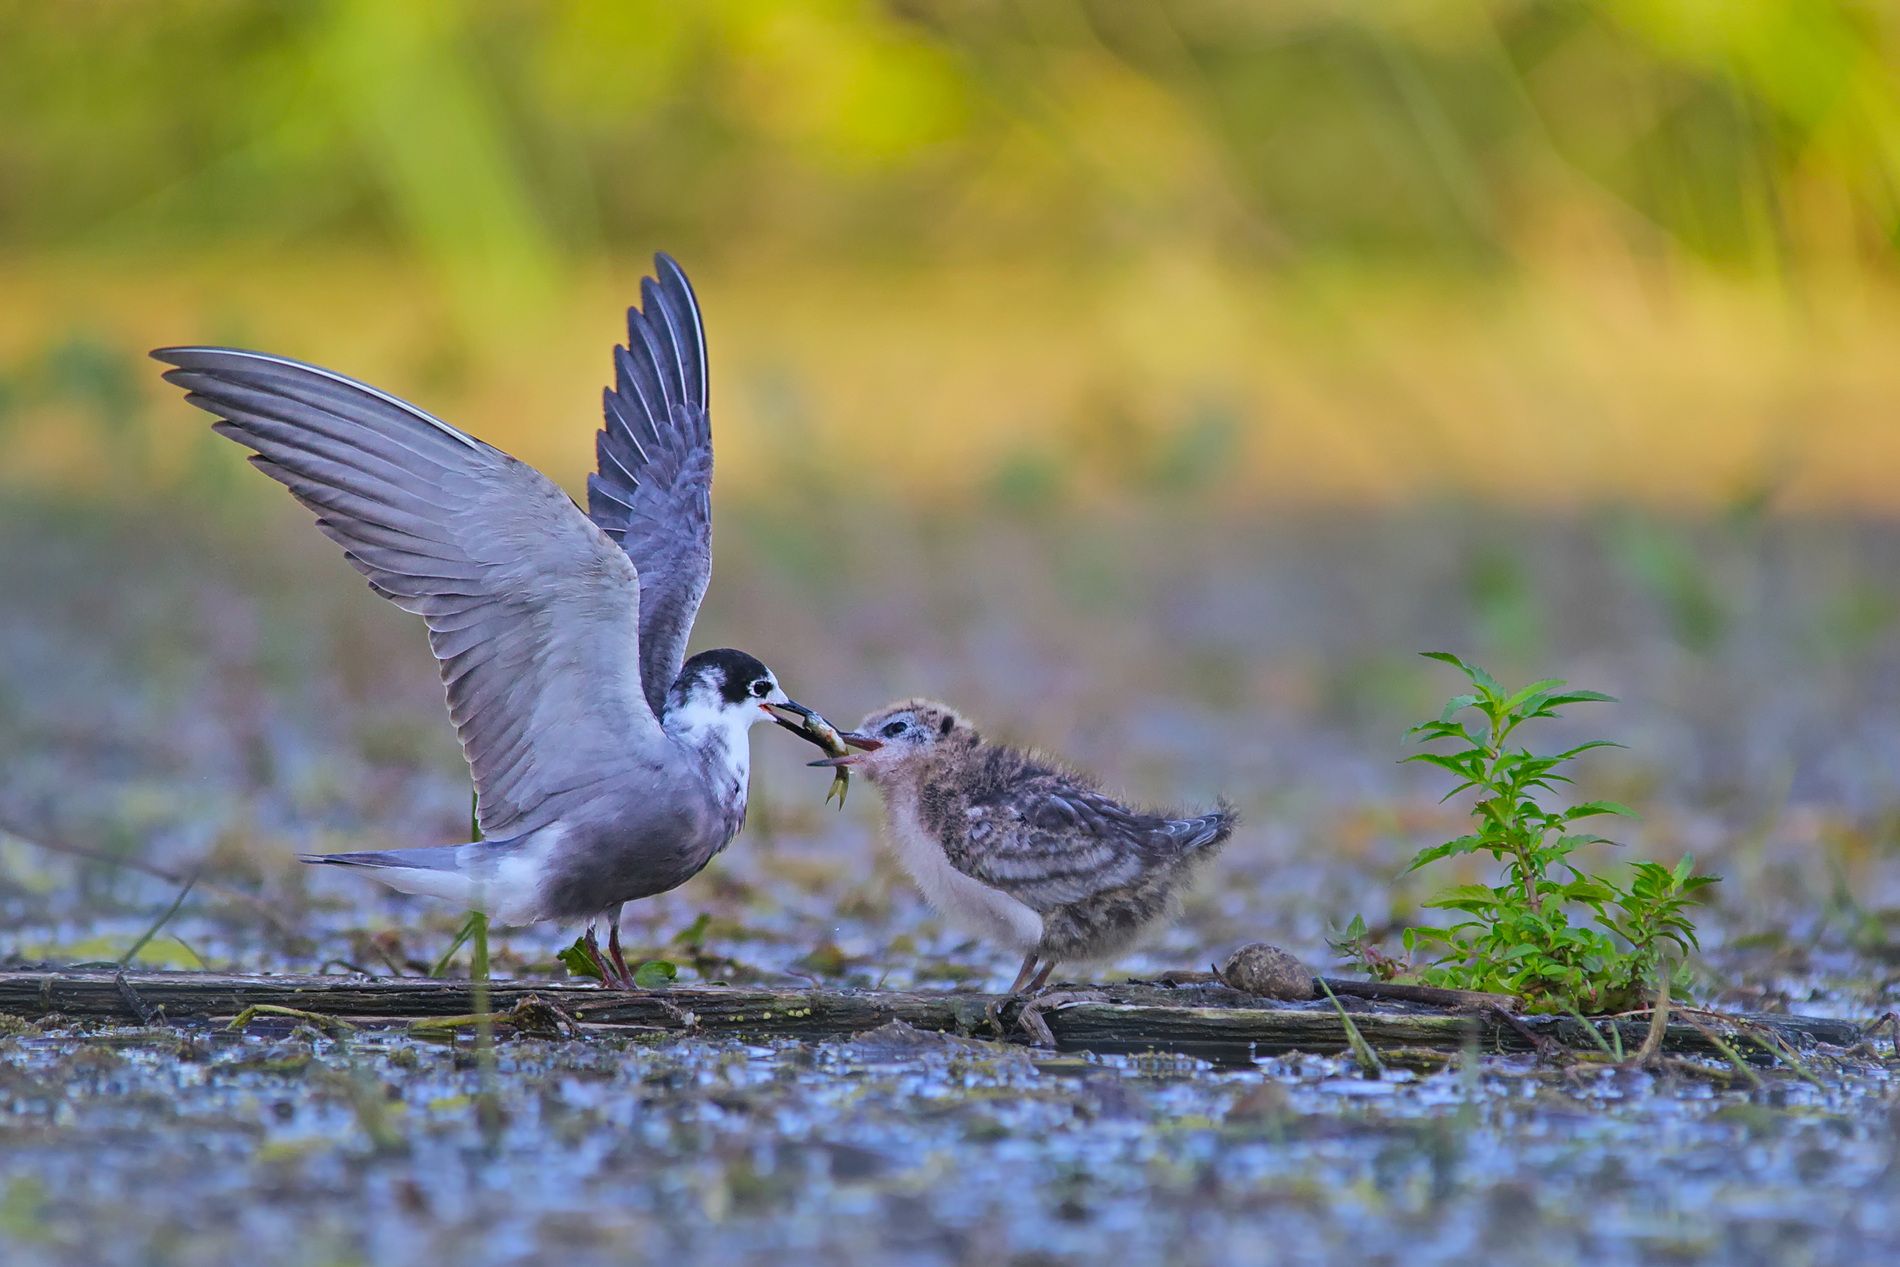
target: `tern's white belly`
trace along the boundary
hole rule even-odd
[[[940,847],[923,828],[910,805],[891,805],[890,836],[897,859],[935,910],[962,931],[1003,944],[1023,954],[1035,947],[1043,936],[1042,916],[1027,905],[952,868]]]

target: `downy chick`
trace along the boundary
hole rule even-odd
[[[952,708],[914,698],[879,708],[843,738],[861,751],[812,763],[858,769],[879,788],[886,810],[889,837],[899,862],[936,910],[967,933],[1006,945],[1025,957],[1011,992],[1040,989],[1058,962],[1107,960],[1127,950],[1150,928],[1173,915],[1178,893],[1198,865],[1216,855],[1238,821],[1230,807],[1189,818],[1127,806],[1102,792],[1093,779],[1028,751],[988,742]]]

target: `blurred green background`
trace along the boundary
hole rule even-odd
[[[1900,496],[1900,269],[1900,8],[1819,0],[1325,3],[850,0],[684,3],[7,3],[0,15],[0,480],[85,490],[102,455],[148,490],[230,469],[136,355],[162,341],[237,341],[319,361],[413,398],[577,485],[620,317],[654,248],[675,252],[698,282],[711,321],[723,497],[758,496],[788,469],[884,496],[1048,504],[1179,489],[1269,508],[1476,498],[1535,510],[1609,500],[1699,508],[1767,498],[1777,506],[1890,511]]]

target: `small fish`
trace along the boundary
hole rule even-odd
[[[814,713],[807,721],[806,735],[831,757],[845,756],[850,750],[840,736],[839,730],[821,715]],[[849,784],[849,774],[847,766],[834,767],[834,777],[827,791],[826,804],[835,797],[840,811],[844,806]]]
[[[838,728],[817,712],[798,706],[775,705],[770,706],[774,721],[818,746],[831,758],[845,757],[851,750]],[[827,791],[826,802],[836,799],[840,810],[844,807],[850,779],[847,767],[839,765],[834,767],[834,777]],[[788,720],[785,713],[790,713],[796,720]]]

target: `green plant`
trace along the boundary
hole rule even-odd
[[[1498,884],[1466,883],[1444,889],[1424,904],[1462,917],[1448,927],[1414,926],[1402,930],[1407,961],[1395,960],[1373,944],[1362,918],[1356,917],[1333,944],[1377,977],[1415,976],[1430,985],[1517,995],[1533,1010],[1602,1012],[1640,1005],[1663,975],[1680,973],[1681,958],[1698,944],[1689,909],[1715,877],[1695,874],[1686,855],[1673,869],[1653,862],[1636,862],[1623,880],[1582,870],[1571,858],[1585,846],[1613,843],[1576,825],[1604,815],[1635,816],[1625,805],[1598,799],[1556,809],[1546,803],[1569,778],[1559,771],[1587,751],[1620,745],[1596,739],[1547,756],[1524,747],[1517,733],[1530,721],[1557,717],[1565,706],[1613,699],[1595,691],[1567,690],[1559,679],[1546,679],[1509,692],[1484,670],[1444,651],[1426,654],[1461,670],[1474,689],[1450,699],[1439,718],[1411,728],[1420,743],[1451,746],[1404,758],[1443,769],[1457,780],[1444,799],[1475,790],[1471,833],[1420,850],[1407,868],[1411,872],[1456,855],[1486,854],[1504,866]]]

